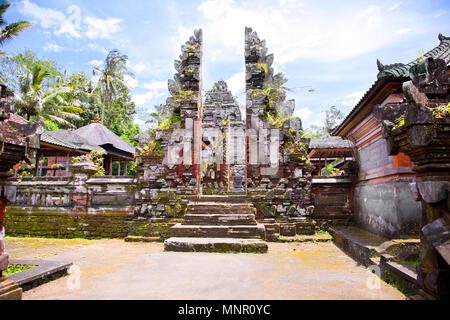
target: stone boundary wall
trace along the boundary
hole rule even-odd
[[[315,218],[339,219],[344,218],[351,218],[353,213],[353,187],[352,180],[348,177],[328,177],[326,178],[313,178],[312,183],[312,200],[313,198],[315,208],[312,217]]]
[[[6,211],[5,227],[7,236],[22,237],[65,238],[69,239],[74,238],[96,239],[109,238],[124,238],[130,235],[140,236],[155,237],[155,240],[163,240],[169,237],[169,228],[179,221],[176,219],[159,219],[155,220],[149,219],[135,218],[132,211],[126,210],[102,211],[93,212],[93,210],[86,212],[65,211],[60,209],[53,211],[43,208],[24,209],[11,207]]]

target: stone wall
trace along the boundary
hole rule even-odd
[[[359,184],[355,187],[354,204],[354,215],[356,223],[358,226],[368,231],[388,238],[417,233],[419,225],[419,220],[421,213],[421,204],[415,200],[410,188],[411,180],[407,178],[400,178],[378,183]]]
[[[353,187],[352,180],[347,177],[324,178],[313,178],[312,183],[312,196],[315,208],[313,215],[314,218],[351,218],[353,212],[352,208],[353,206]]]
[[[7,209],[5,222],[6,236],[29,237],[62,238],[85,238],[89,239],[108,238],[123,238],[127,236],[129,231],[129,226],[132,222],[133,216],[126,212],[115,211],[92,214],[85,212],[64,212],[61,210],[52,211],[48,210],[25,210],[12,207]]]
[[[91,239],[114,238],[124,238],[130,235],[139,236],[154,237],[163,240],[169,237],[169,229],[179,220],[173,219],[137,219],[133,214],[128,211],[120,211],[120,210],[96,212],[65,212],[61,210],[54,211],[37,209],[31,210],[26,210],[13,208],[9,208],[6,213],[5,227],[7,236],[24,237],[65,238],[82,238]]]

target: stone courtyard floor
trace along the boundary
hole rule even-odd
[[[366,269],[358,265],[331,242],[281,243],[269,243],[269,252],[265,254],[236,254],[164,252],[163,243],[131,243],[120,240],[90,240],[76,239],[70,240],[23,238],[6,238],[6,247],[11,259],[44,259],[60,261],[71,261],[80,268],[80,282],[75,277],[76,273],[45,284],[34,289],[24,292],[23,299],[205,299],[275,299],[291,300],[305,299],[405,299],[404,295],[394,288],[381,281],[380,289],[369,289],[367,285],[368,279],[379,279]]]

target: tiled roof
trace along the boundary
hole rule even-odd
[[[377,76],[377,79],[367,91],[355,106],[337,128],[333,131],[333,135],[340,130],[341,130],[344,124],[359,108],[361,104],[366,98],[370,93],[375,86],[380,82],[385,79],[394,79],[409,78],[409,71],[412,66],[416,64],[419,60],[417,59],[407,64],[398,63],[384,66],[383,67],[379,61],[376,62],[379,66],[380,71]],[[441,34],[439,34],[438,38],[440,42],[438,46],[428,52],[424,54],[424,58],[430,57],[434,59],[443,59],[449,66],[450,62],[450,37],[446,37]]]
[[[130,144],[115,134],[100,123],[91,123],[91,124],[75,130],[72,132],[83,138],[88,139],[90,143],[107,148],[108,145],[112,145],[115,149],[123,151],[134,155],[136,151],[135,147]]]
[[[60,131],[45,131],[41,136],[41,141],[60,146],[77,150],[87,151],[100,150],[105,151],[100,146],[91,144],[85,139],[76,134],[72,131],[68,130],[62,130]]]
[[[20,124],[26,124],[30,122],[28,121],[22,117],[16,114],[12,113],[11,112],[8,120],[6,121],[11,122],[12,122]]]
[[[321,137],[312,139],[309,148],[312,149],[335,149],[354,148],[354,144],[350,141],[349,140],[345,140],[338,136],[323,136]]]

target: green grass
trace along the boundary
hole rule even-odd
[[[4,277],[5,276],[9,276],[13,274],[21,272],[32,268],[37,267],[34,265],[30,265],[14,264],[10,264],[7,270],[3,272]]]

